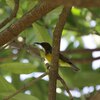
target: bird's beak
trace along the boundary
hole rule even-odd
[[[40,43],[36,42],[33,43],[35,44],[39,44],[40,46]]]

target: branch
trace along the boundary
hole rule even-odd
[[[59,64],[58,66],[59,55],[59,51],[60,45],[61,35],[63,28],[65,24],[67,15],[66,12],[69,12],[69,9],[65,10],[67,9],[64,7],[58,21],[55,28],[53,35],[53,46],[52,55],[51,66],[49,70],[49,91],[48,100],[56,100],[56,84],[58,73],[58,68]]]
[[[93,7],[100,7],[100,0],[91,0],[93,1],[89,0],[78,0],[74,2],[78,7],[84,7],[88,8]],[[67,3],[67,2],[66,1],[66,3]]]
[[[90,58],[78,59],[70,59],[75,63],[81,64],[85,64],[88,63],[86,64],[93,62],[95,60],[100,60],[100,57],[96,57],[94,58]]]
[[[72,0],[69,1],[65,0],[55,0],[55,2],[52,0],[43,0],[41,4],[39,4],[34,10],[34,8],[31,10],[15,23],[9,27],[10,28],[4,30],[4,31],[0,33],[0,46],[4,45],[5,44],[13,39],[17,36],[18,36],[20,32],[21,32],[29,26],[34,22],[42,17],[46,14],[54,9],[59,6],[63,4],[67,6],[66,7],[76,6],[79,7],[100,7],[100,0],[91,0],[93,1],[89,0],[76,0],[78,1]]]
[[[4,21],[0,23],[0,28],[2,28],[3,27],[15,17],[16,17],[18,11],[19,5],[19,0],[14,0],[15,4],[14,8],[10,16],[4,20]]]
[[[96,92],[89,100],[99,100],[100,98],[100,90]]]
[[[73,98],[71,94],[67,85],[65,81],[58,75],[58,80],[60,80],[60,81],[69,95],[70,99],[71,100],[73,100]]]
[[[57,2],[55,3],[53,3],[50,1],[43,0],[43,2],[39,4],[36,8],[34,8],[28,12],[20,19],[15,23],[10,26],[10,27],[6,29],[2,32],[0,34],[0,46],[4,45],[5,44],[13,39],[17,36],[19,36],[17,35],[28,27],[34,22],[42,17],[49,12],[61,4]]]
[[[28,88],[34,84],[36,82],[48,74],[46,73],[45,73],[41,75],[37,78],[26,85],[18,90],[14,93],[10,95],[9,96],[4,98],[3,100],[9,100],[10,99],[22,91],[26,90]]]
[[[80,54],[87,53],[91,53],[95,51],[100,51],[100,48],[96,48],[94,49],[80,49],[68,50],[67,49],[64,51],[62,51],[63,54],[67,53],[68,54],[76,54],[76,53]]]

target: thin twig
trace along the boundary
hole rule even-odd
[[[69,95],[70,99],[71,100],[73,100],[72,94],[71,94],[67,85],[65,81],[58,75],[58,80],[60,80],[60,81]]]
[[[16,17],[18,11],[19,5],[19,0],[14,0],[15,4],[14,8],[10,16],[5,19],[4,21],[0,23],[0,28],[2,28],[3,27],[15,17]]]
[[[100,60],[100,56],[98,57],[94,57],[96,58],[91,57],[87,58],[80,58],[82,59],[79,58],[75,59],[71,59],[74,63],[83,64],[87,64],[91,63],[96,60]]]
[[[66,53],[69,54],[74,54],[78,53],[79,54],[80,53],[81,54],[85,53],[83,54],[87,53],[85,54],[90,53],[91,53],[95,51],[100,51],[100,48],[97,48],[93,49],[75,49],[71,50],[65,49],[67,50],[60,52],[64,54]]]
[[[18,90],[14,93],[10,95],[9,96],[4,98],[3,100],[9,100],[10,99],[22,91],[26,90],[28,88],[34,84],[36,82],[48,74],[46,71],[45,73],[44,73],[34,80],[29,83]]]

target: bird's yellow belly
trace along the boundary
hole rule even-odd
[[[62,67],[71,67],[70,64],[67,63],[62,61],[63,60],[59,60],[59,65]],[[46,55],[46,60],[49,62],[47,63],[51,63],[51,54],[47,54],[49,55]]]
[[[46,59],[50,64],[51,60],[51,54],[47,54],[49,55],[46,55]]]

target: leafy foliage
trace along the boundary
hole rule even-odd
[[[62,6],[61,6],[52,11],[42,18],[36,22],[34,23],[20,34],[18,38],[15,39],[14,44],[13,43],[4,49],[0,51],[0,100],[16,91],[19,88],[23,86],[29,82],[33,80],[33,78],[26,78],[25,80],[21,80],[20,77],[21,75],[26,74],[32,73],[33,76],[35,80],[35,78],[38,74],[35,73],[38,72],[45,72],[45,66],[42,61],[40,57],[35,54],[36,50],[35,52],[28,52],[28,46],[33,44],[35,42],[41,42],[45,41],[50,43],[51,45],[52,41],[52,35],[57,21],[60,13],[62,10]],[[66,24],[63,31],[62,36],[62,38],[66,40],[68,44],[66,48],[68,51],[73,50],[73,52],[77,49],[85,49],[85,47],[84,42],[82,38],[85,36],[90,36],[90,34],[92,38],[98,37],[99,41],[100,39],[100,8],[90,8],[92,9],[82,8],[83,9],[73,7],[69,14],[68,18],[66,20]],[[60,68],[60,73],[63,79],[67,82],[70,89],[74,90],[78,90],[82,97],[81,91],[87,86],[94,86],[94,90],[96,86],[100,84],[100,69],[98,68],[99,69],[94,70],[92,65],[93,61],[85,61],[85,63],[83,63],[79,59],[79,61],[74,63],[81,69],[79,72],[74,72],[69,68]],[[42,80],[44,79],[40,80],[33,86],[28,89],[30,95],[25,94],[26,91],[23,91],[11,99],[12,100],[42,100],[47,100],[48,96],[48,79],[44,80]],[[0,21],[2,21],[7,17],[8,17],[12,10],[13,10],[14,4],[13,0],[0,0]],[[20,5],[19,10],[17,16],[14,20],[14,21],[18,20],[22,16],[28,11],[32,8],[35,7],[38,2],[38,0],[20,0]],[[82,52],[76,53],[68,53],[67,55],[66,49],[64,55],[74,59],[93,58],[92,55],[93,52],[87,53]],[[57,100],[68,100],[68,96],[66,95],[64,91],[65,91],[62,85],[58,85],[61,90],[61,93],[57,93]],[[95,44],[96,48],[100,48],[100,43],[95,39],[94,38],[93,44]],[[11,83],[5,79],[8,75],[12,79]],[[81,97],[76,98],[75,96],[75,100],[80,100]],[[19,83],[19,87],[17,89],[16,87]],[[19,40],[19,38],[22,38],[22,41]],[[100,61],[99,63],[99,67],[100,67]],[[15,77],[17,74],[17,78]],[[91,92],[95,93],[95,91]]]

